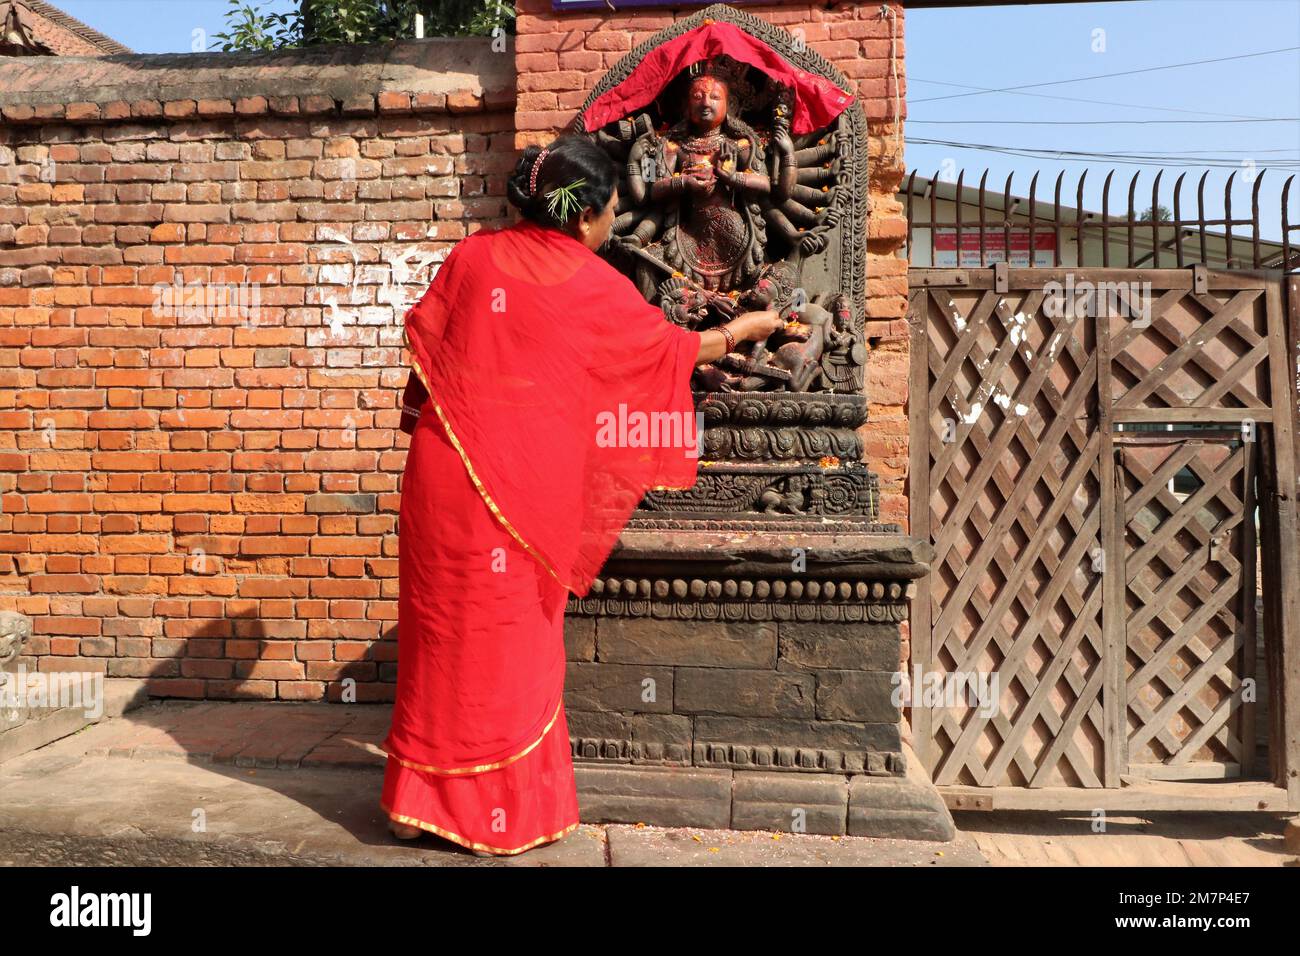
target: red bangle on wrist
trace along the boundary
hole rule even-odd
[[[724,338],[726,346],[726,353],[731,353],[735,348],[735,341],[731,332],[724,326],[720,326],[719,330],[722,334]]]

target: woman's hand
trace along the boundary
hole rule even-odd
[[[738,341],[763,341],[784,326],[784,321],[775,309],[743,313],[726,325]]]
[[[729,331],[737,344],[744,341],[764,341],[775,332],[783,327],[784,323],[777,311],[772,310],[743,313],[725,324],[725,328]],[[700,346],[695,365],[703,365],[717,360],[728,352],[725,336],[717,329],[710,329],[700,334]]]

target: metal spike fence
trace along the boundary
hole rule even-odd
[[[1141,219],[1139,197],[1140,170],[1128,182],[1126,214],[1112,216],[1111,194],[1115,171],[1109,171],[1102,186],[1101,214],[1084,211],[1085,186],[1089,170],[1082,171],[1073,190],[1074,208],[1061,206],[1066,172],[1057,175],[1049,215],[1039,213],[1039,171],[1030,180],[1026,210],[1021,211],[1021,197],[1013,196],[1013,174],[1008,175],[1001,193],[1002,209],[990,208],[987,170],[979,178],[975,217],[966,216],[962,200],[966,171],[959,172],[955,184],[940,180],[938,171],[918,195],[916,170],[905,181],[905,202],[908,225],[907,248],[912,250],[916,230],[929,230],[930,261],[934,263],[936,234],[942,230],[955,231],[956,250],[963,250],[962,233],[979,235],[979,266],[989,265],[989,239],[1001,233],[1004,249],[1011,249],[1012,231],[1028,231],[1030,255],[1036,248],[1035,235],[1053,234],[1053,266],[1061,267],[1062,238],[1073,234],[1081,266],[1157,268],[1210,262],[1206,240],[1223,244],[1223,259],[1228,269],[1279,269],[1285,272],[1300,272],[1300,209],[1294,215],[1290,208],[1294,174],[1285,180],[1281,192],[1281,240],[1260,237],[1260,196],[1267,169],[1260,171],[1253,182],[1249,217],[1233,217],[1232,191],[1236,171],[1229,175],[1223,189],[1223,217],[1211,218],[1206,211],[1207,169],[1196,184],[1194,216],[1183,190],[1187,172],[1180,173],[1173,186],[1172,219],[1158,220],[1162,171],[1157,171],[1150,188],[1150,219]],[[936,184],[955,185],[954,216],[941,219]],[[1099,261],[1085,263],[1085,239],[1099,241]]]

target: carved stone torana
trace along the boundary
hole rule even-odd
[[[765,44],[794,67],[847,91],[852,85],[837,69],[791,34],[743,11],[716,4],[656,34],[618,62],[592,91],[575,125],[615,157],[623,174],[609,257],[672,322],[700,332],[724,323],[739,312],[775,308],[788,324],[764,343],[746,343],[695,374],[694,385],[705,426],[701,475],[694,490],[649,494],[633,522],[654,511],[711,516],[782,512],[824,514],[867,523],[879,513],[856,430],[865,422],[864,369],[865,265],[868,203],[867,128],[863,109],[853,101],[826,127],[796,136],[790,129],[797,91],[777,77],[722,53],[690,64],[668,80],[651,103],[597,129],[587,129],[584,118],[597,99],[623,85],[651,52],[705,24],[725,21]],[[764,481],[743,466],[765,462],[797,465]]]

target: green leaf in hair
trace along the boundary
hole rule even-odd
[[[566,186],[560,186],[545,194],[548,200],[548,212],[560,223],[567,222],[571,215],[579,210],[580,204],[575,191],[585,183],[585,178],[580,178]]]

